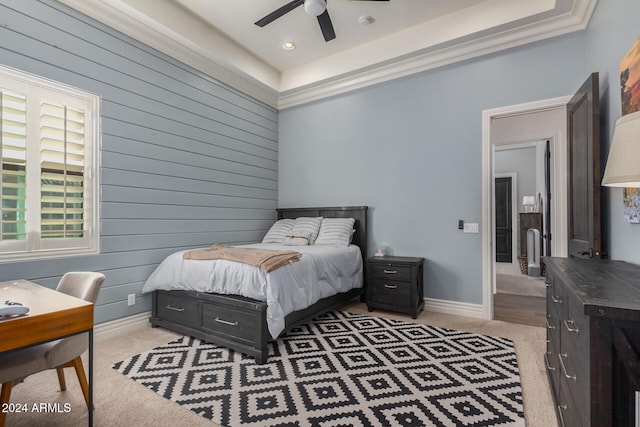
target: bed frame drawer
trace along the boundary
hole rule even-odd
[[[190,326],[199,326],[200,322],[199,307],[198,301],[195,299],[182,296],[178,296],[159,291],[157,297],[157,302],[156,306],[158,316],[167,320]]]
[[[203,303],[202,310],[203,310],[202,323],[203,329],[213,332],[220,335],[224,335],[236,340],[252,342],[256,339],[256,331],[260,330],[259,326],[255,322],[261,320],[256,318],[251,311],[244,310],[240,307],[229,307],[207,303]]]
[[[266,303],[239,296],[223,295],[189,291],[165,291],[159,290],[154,292],[153,297],[151,323],[153,327],[165,327],[210,342],[227,347],[254,357],[257,363],[265,363],[268,356],[268,342],[269,336],[266,321]]]

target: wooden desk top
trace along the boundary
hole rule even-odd
[[[0,352],[6,351],[63,337],[72,334],[93,329],[93,303],[65,294],[25,280],[0,282],[0,301],[4,302],[6,300],[18,302],[31,309],[26,315],[14,317],[0,318]]]

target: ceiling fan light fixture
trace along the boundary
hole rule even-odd
[[[304,5],[305,12],[310,15],[315,16],[325,41],[328,42],[336,38],[335,32],[327,7],[327,0],[292,0],[255,22],[256,26],[263,27],[278,19],[302,5]],[[360,17],[361,24],[366,25],[373,23],[374,19],[368,16]],[[379,2],[388,2],[391,0],[368,0]]]
[[[326,9],[327,5],[325,0],[304,0],[304,6],[305,12],[310,15],[318,16],[324,13]]]

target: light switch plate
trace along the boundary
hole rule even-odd
[[[479,231],[479,227],[478,223],[466,223],[465,221],[463,232],[466,233],[478,233]]]

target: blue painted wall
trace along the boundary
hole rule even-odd
[[[365,204],[371,206],[372,241],[370,249],[382,244],[390,246],[397,255],[426,256],[425,297],[482,304],[482,251],[480,234],[462,234],[457,229],[457,219],[481,223],[481,110],[573,94],[591,72],[599,71],[601,84],[602,161],[606,159],[615,121],[620,115],[619,62],[640,35],[637,19],[640,14],[640,3],[636,0],[604,0],[599,2],[589,26],[586,30],[429,71],[281,112],[279,128],[279,205],[284,206],[307,204]],[[621,189],[605,189],[603,230],[612,258],[640,263],[640,226],[623,223]]]
[[[481,234],[464,234],[457,229],[458,221],[481,223],[482,217],[482,110],[573,94],[590,72],[586,64],[586,39],[583,31],[414,75],[331,98],[281,111],[279,125],[279,206],[353,204],[370,206],[372,232],[369,252],[378,245],[390,246],[396,255],[425,257],[425,297],[482,305],[482,255]]]
[[[96,304],[96,323],[150,310],[151,296],[140,296],[141,285],[167,253],[186,248],[210,245],[217,242],[245,242],[260,240],[275,218],[278,159],[277,111],[113,30],[50,0],[3,0],[0,4],[0,63],[101,95],[102,117],[101,173],[101,255],[93,256],[0,264],[0,280],[26,278],[54,288],[61,275],[70,270],[92,270],[104,272],[107,278]],[[128,308],[126,301],[129,293],[138,294],[136,305]]]

